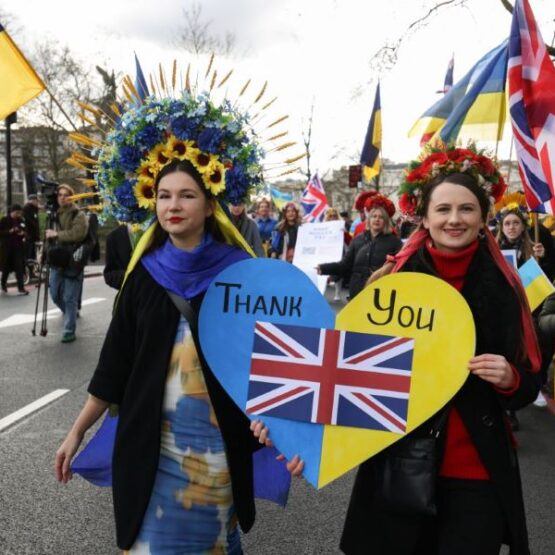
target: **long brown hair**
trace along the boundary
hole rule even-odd
[[[286,217],[286,212],[289,207],[293,207],[297,213],[297,217],[294,225],[300,225],[302,222],[302,220],[299,207],[293,202],[287,202],[282,210],[281,218],[276,228],[280,233],[284,233],[289,227],[293,227],[289,223]]]
[[[521,255],[524,261],[528,261],[532,256],[533,252],[533,243],[528,230],[528,224],[524,216],[517,210],[509,210],[504,214],[502,215],[496,237],[497,242],[500,244],[503,240],[509,241],[503,231],[503,223],[507,216],[512,215],[517,216],[523,225],[523,231],[520,237],[520,252],[517,254]]]
[[[174,160],[163,168],[158,174],[154,184],[155,194],[157,194],[159,184],[162,178],[171,173],[181,172],[190,176],[194,180],[209,202],[213,203],[218,202],[217,200],[204,185],[201,175],[193,165],[187,160]],[[157,220],[155,226],[150,244],[145,250],[145,254],[152,252],[163,246],[167,240],[169,235],[162,227]],[[214,239],[220,242],[225,242],[224,237],[217,224],[215,217],[212,215],[206,218],[204,228],[206,232],[211,234]]]

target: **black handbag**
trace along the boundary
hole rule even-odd
[[[436,504],[435,499],[437,475],[438,475],[443,435],[449,410],[446,406],[433,419],[427,434],[423,435],[410,434],[387,449],[379,458],[377,466],[377,495],[379,506],[388,512],[410,516],[432,516],[436,514]]]

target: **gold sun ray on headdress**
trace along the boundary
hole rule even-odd
[[[259,85],[249,79],[234,87],[234,70],[220,71],[212,54],[204,70],[195,72],[193,82],[190,63],[183,72],[176,60],[172,60],[167,74],[161,63],[148,76],[150,86],[149,97],[142,98],[132,78],[126,75],[122,80],[120,98],[111,105],[109,114],[97,106],[81,103],[81,119],[89,131],[69,135],[80,146],[66,162],[87,174],[80,181],[88,187],[98,185],[104,217],[110,215],[121,221],[146,227],[152,219],[154,203],[153,189],[158,172],[174,159],[187,160],[197,168],[205,186],[217,198],[227,202],[234,202],[247,197],[252,189],[262,185],[264,176],[275,178],[299,172],[298,162],[307,154],[293,151],[297,144],[284,128],[290,117],[286,114],[276,114],[277,97],[268,97],[269,84],[265,81]],[[252,107],[257,107],[255,116],[249,115]],[[125,126],[116,123],[125,116]]]

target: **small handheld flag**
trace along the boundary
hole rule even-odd
[[[307,223],[319,221],[320,223],[324,219],[326,210],[329,207],[326,195],[321,181],[317,174],[314,174],[308,183],[301,197],[301,204],[305,213],[303,218],[303,222]]]
[[[537,262],[534,258],[531,258],[517,270],[523,284],[527,296],[531,311],[533,311],[551,294],[555,292],[555,288],[549,280]]]

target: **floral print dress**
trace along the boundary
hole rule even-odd
[[[238,528],[232,499],[231,480],[227,464],[223,440],[207,391],[196,349],[187,321],[181,316],[168,372],[162,414],[160,458],[154,486],[141,528],[134,545],[127,553],[135,555],[226,554],[235,555],[242,553]]]

